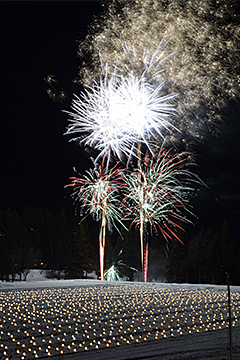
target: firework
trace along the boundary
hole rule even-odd
[[[240,23],[234,0],[138,0],[131,1],[125,0],[114,0],[102,4],[106,9],[92,24],[91,32],[79,45],[79,55],[83,58],[80,74],[83,84],[89,84],[89,80],[98,79],[102,71],[98,55],[100,50],[103,63],[107,63],[111,72],[116,62],[125,74],[132,70],[141,75],[158,47],[159,43],[164,39],[165,57],[175,52],[174,57],[170,57],[167,62],[162,62],[160,68],[164,67],[164,73],[159,72],[159,64],[156,60],[148,69],[148,73],[155,73],[160,84],[164,78],[169,93],[179,93],[178,109],[181,114],[173,124],[182,132],[201,139],[208,128],[213,134],[218,131],[217,124],[220,119],[220,111],[228,101],[239,97],[240,83]]]
[[[129,279],[122,271],[122,269],[129,269],[138,272],[138,270],[125,264],[122,260],[118,260],[119,256],[122,254],[122,250],[121,249],[115,260],[110,268],[105,271],[104,275],[106,280],[108,281],[112,281],[129,280]]]
[[[131,219],[133,224],[139,227],[140,231],[141,255],[142,267],[144,271],[146,282],[147,274],[147,259],[148,247],[147,243],[148,225],[150,228],[150,233],[157,232],[161,232],[167,242],[172,236],[181,241],[175,233],[173,229],[176,227],[182,229],[178,222],[190,222],[184,214],[183,210],[190,211],[187,205],[190,193],[195,189],[189,186],[190,182],[195,181],[199,182],[199,179],[187,169],[187,165],[190,165],[190,154],[185,152],[172,156],[170,150],[166,151],[162,150],[155,159],[151,158],[146,153],[143,165],[136,171],[130,174],[124,174],[125,188],[125,198],[123,201],[123,207],[126,214],[125,219]]]
[[[122,215],[119,210],[120,204],[118,196],[119,187],[119,183],[122,177],[122,176],[116,164],[110,171],[104,167],[104,158],[102,164],[98,166],[95,162],[95,168],[90,170],[80,177],[71,177],[72,182],[65,187],[73,186],[74,188],[72,196],[79,204],[81,210],[80,214],[92,215],[94,219],[101,223],[99,235],[99,246],[100,268],[101,280],[104,280],[104,261],[105,245],[106,225],[111,232],[112,225],[117,228],[117,222],[121,222]]]
[[[104,276],[107,281],[118,281],[122,280],[121,275],[118,270],[115,266],[116,265],[112,265],[109,269],[105,271]]]
[[[172,102],[176,95],[174,94],[165,94],[164,87],[164,82],[158,83],[155,79],[156,74],[154,72],[149,79],[151,64],[155,62],[153,56],[150,63],[145,69],[139,78],[129,71],[126,76],[121,75],[118,71],[117,65],[110,76],[107,71],[99,83],[94,82],[90,88],[80,94],[80,97],[75,96],[71,106],[74,112],[66,112],[71,116],[70,123],[66,134],[75,135],[72,140],[80,140],[80,145],[87,145],[99,151],[96,161],[107,154],[108,158],[112,156],[122,160],[124,156],[128,158],[137,154],[137,143],[143,143],[151,150],[155,137],[160,137],[164,138],[166,133],[176,130],[172,123],[172,119],[176,114],[176,110],[175,106]]]
[[[122,100],[122,120],[126,125],[130,132],[134,134],[136,138],[147,145],[151,136],[155,136],[157,134],[164,138],[164,132],[171,132],[174,127],[171,122],[172,118],[176,112],[175,107],[168,101],[173,99],[176,95],[175,94],[165,95],[162,96],[163,92],[164,83],[161,83],[155,87],[148,82],[144,75],[139,79],[131,73],[123,79],[119,90]]]

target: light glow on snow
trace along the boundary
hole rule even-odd
[[[4,358],[25,359],[39,358],[52,355],[71,354],[89,350],[104,349],[112,347],[123,347],[133,344],[148,341],[222,329],[228,327],[228,320],[227,295],[226,286],[157,283],[105,282],[94,280],[46,280],[33,282],[0,283],[1,290],[0,295],[1,310],[0,335],[0,353]],[[231,295],[233,327],[240,325],[240,287],[232,287]]]

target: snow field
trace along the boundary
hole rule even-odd
[[[164,341],[164,338],[179,337],[183,335],[222,329],[228,326],[228,314],[227,291],[217,287],[205,286],[201,288],[166,284],[151,284],[119,282],[109,284],[105,282],[89,281],[82,286],[55,288],[36,288],[38,283],[34,284],[35,289],[9,290],[1,290],[0,295],[0,359],[30,359],[56,355],[79,353],[89,350],[96,352],[100,349],[114,347],[125,347],[129,344],[142,343],[152,340]],[[240,290],[231,292],[232,318],[233,326],[240,326]]]

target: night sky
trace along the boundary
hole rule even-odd
[[[64,103],[52,101],[46,91],[50,87],[44,80],[48,74],[55,75],[58,82],[55,86],[57,90],[66,92],[71,99],[73,92],[79,93],[80,86],[73,86],[72,80],[77,76],[79,67],[81,63],[77,55],[77,45],[76,40],[86,36],[88,25],[92,21],[92,16],[100,12],[100,2],[96,1],[70,2],[35,2],[0,2],[1,26],[1,95],[1,193],[1,208],[11,207],[19,210],[26,204],[33,206],[47,206],[52,211],[59,212],[62,206],[72,206],[72,202],[69,198],[70,191],[63,188],[74,174],[73,167],[88,167],[88,161],[85,157],[80,147],[68,142],[69,138],[63,135],[66,129],[68,115],[61,110],[70,110],[70,99]]]
[[[46,206],[53,212],[58,213],[63,205],[68,209],[72,208],[72,200],[68,198],[71,192],[63,187],[69,182],[69,177],[74,175],[73,167],[83,170],[92,165],[79,146],[68,142],[69,138],[64,135],[68,116],[61,110],[70,110],[70,100],[73,93],[78,93],[82,89],[71,82],[77,75],[81,63],[77,55],[77,45],[76,40],[85,37],[93,16],[101,11],[100,1],[42,2],[20,2],[0,2],[1,52],[1,165],[0,209],[9,207],[20,211],[27,204],[32,207]],[[197,155],[198,173],[210,188],[203,188],[193,202],[194,207],[193,211],[198,218],[192,219],[197,230],[203,225],[219,228],[226,217],[236,237],[240,218],[240,184],[239,180],[240,170],[240,104],[230,104],[223,115],[225,120],[219,138],[207,137],[204,144],[194,144],[194,150]],[[48,74],[55,75],[57,80],[56,89],[67,93],[70,99],[65,102],[53,102],[45,91],[49,88],[44,80]]]

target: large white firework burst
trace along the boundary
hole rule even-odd
[[[239,10],[236,10],[236,1],[232,0],[115,0],[102,3],[106,10],[96,18],[92,24],[91,31],[85,39],[79,43],[79,53],[83,61],[80,72],[82,83],[87,84],[90,79],[97,78],[101,72],[101,65],[97,56],[100,49],[103,62],[108,63],[110,70],[117,63],[126,73],[131,69],[141,75],[147,63],[142,55],[147,48],[150,59],[163,38],[165,38],[165,57],[175,52],[175,56],[170,58],[164,65],[164,73],[159,74],[161,81],[165,78],[168,88],[168,93],[179,93],[178,109],[181,114],[174,123],[178,129],[196,138],[202,138],[207,128],[213,133],[217,132],[217,124],[220,119],[220,110],[225,106],[227,101],[238,98],[240,93],[240,31]],[[156,62],[149,68],[150,72],[157,74],[159,70],[158,63]],[[128,52],[124,45],[128,43]]]
[[[151,150],[155,138],[159,136],[164,138],[166,133],[176,129],[171,121],[176,114],[176,108],[172,101],[176,95],[174,94],[165,94],[164,89],[164,82],[157,83],[153,75],[149,80],[149,67],[146,67],[140,77],[136,76],[133,71],[129,71],[126,75],[122,75],[116,65],[113,72],[109,75],[106,70],[105,76],[100,78],[100,83],[95,82],[84,92],[80,92],[80,97],[76,96],[72,103],[71,107],[75,112],[67,112],[70,116],[70,124],[67,130],[66,134],[74,134],[73,140],[79,140],[81,145],[87,145],[99,152],[96,161],[106,155],[109,160],[112,155],[121,160],[125,156],[129,158],[133,155],[137,156],[137,143],[143,143]]]

